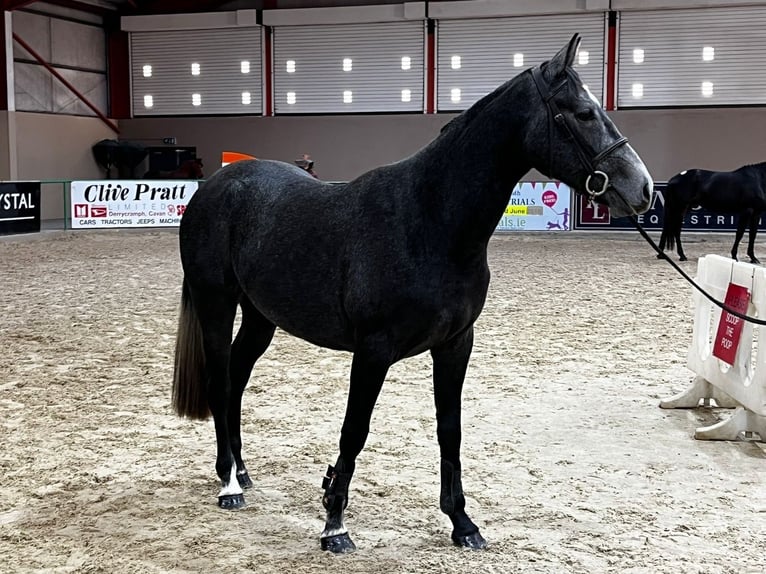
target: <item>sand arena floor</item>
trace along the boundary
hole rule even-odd
[[[491,545],[481,553],[451,547],[449,520],[438,510],[438,460],[428,354],[393,366],[373,417],[371,437],[358,461],[346,523],[360,551],[338,558],[318,551],[318,536],[323,524],[320,483],[327,464],[335,460],[351,355],[313,347],[280,331],[256,370],[245,395],[243,436],[247,463],[255,483],[243,512],[218,510],[213,423],[179,420],[168,405],[181,274],[174,231],[112,232],[55,232],[0,239],[0,558],[0,571],[12,573],[348,572],[393,573],[761,573],[766,571],[766,457],[763,443],[693,441],[693,429],[727,415],[721,409],[659,410],[658,400],[685,389],[693,378],[684,361],[691,334],[691,289],[634,234],[503,235],[490,242],[493,276],[486,308],[476,325],[476,343],[464,390],[463,467],[469,513]],[[688,256],[729,252],[731,237],[719,235],[687,239]]]

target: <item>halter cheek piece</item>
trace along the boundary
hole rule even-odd
[[[585,184],[585,190],[591,199],[601,195],[607,190],[609,183],[609,177],[605,172],[595,169],[599,162],[623,145],[629,140],[625,137],[620,138],[603,150],[590,158],[586,150],[589,146],[585,143],[581,135],[573,127],[570,121],[562,114],[553,97],[566,86],[568,80],[564,79],[550,90],[545,81],[540,67],[534,67],[530,71],[538,91],[546,104],[549,112],[549,159],[548,163],[549,169],[552,164],[552,147],[554,124],[563,128],[572,140],[576,151],[582,164],[588,173]],[[591,184],[594,177],[603,179],[600,189],[592,189]],[[550,121],[551,116],[554,122]]]

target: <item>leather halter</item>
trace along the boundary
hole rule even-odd
[[[549,114],[549,156],[548,167],[552,167],[552,147],[554,124],[563,128],[572,140],[576,151],[582,164],[585,168],[588,174],[585,184],[585,190],[591,198],[602,195],[607,189],[609,184],[609,177],[605,172],[595,169],[599,162],[623,145],[629,140],[625,137],[618,139],[602,151],[590,157],[586,151],[589,147],[583,139],[579,132],[574,129],[572,123],[560,110],[553,97],[567,85],[568,78],[564,79],[550,90],[543,77],[542,71],[539,66],[530,69],[531,74],[540,95],[547,106]],[[591,183],[594,177],[601,177],[603,181],[599,190],[591,189]],[[550,121],[551,116],[554,122]]]

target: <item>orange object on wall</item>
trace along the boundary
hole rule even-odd
[[[256,157],[246,154],[236,152],[232,152],[224,151],[222,154],[221,168],[231,163],[238,161],[244,160],[257,159]]]

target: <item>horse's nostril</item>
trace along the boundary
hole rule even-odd
[[[651,199],[653,191],[653,187],[650,183],[646,183],[643,189],[643,197],[648,203]]]

